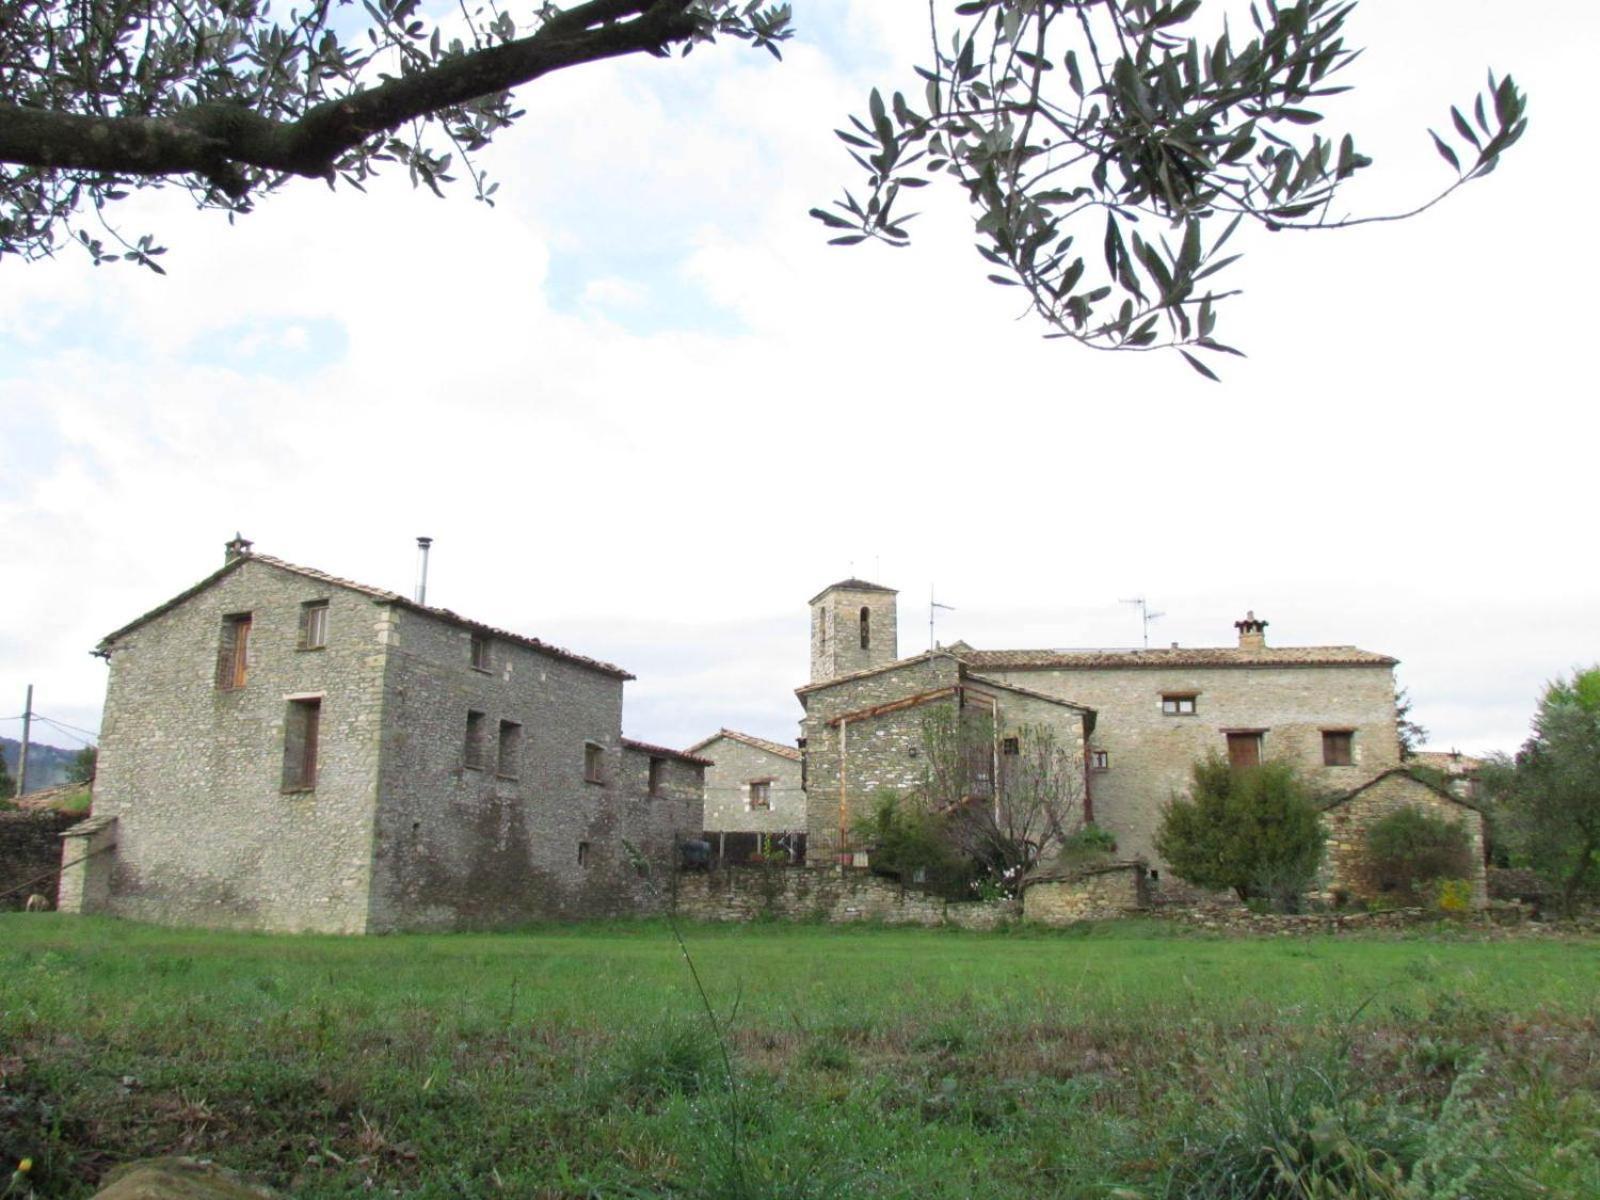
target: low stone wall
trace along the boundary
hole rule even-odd
[[[991,929],[1018,916],[1015,904],[1002,901],[950,902],[867,872],[771,867],[732,867],[703,872],[681,872],[677,879],[675,909],[679,916],[708,921],[746,921],[769,919],[839,923],[862,921],[925,926],[951,925],[974,929]]]
[[[1063,875],[1037,877],[1026,885],[1023,900],[1023,916],[1026,921],[1049,925],[1066,925],[1080,921],[1116,918],[1145,910],[1150,906],[1146,885],[1147,871],[1142,861],[1107,864]]]
[[[1593,932],[1582,921],[1557,924],[1530,921],[1527,907],[1513,904],[1494,904],[1466,916],[1448,917],[1431,908],[1404,908],[1378,912],[1335,912],[1288,915],[1253,913],[1241,906],[1231,910],[1216,908],[1197,909],[1161,908],[1150,914],[1172,923],[1225,934],[1250,934],[1270,936],[1301,936],[1335,934],[1345,932],[1395,931],[1421,926],[1435,927],[1444,924],[1463,929],[1509,933],[1578,933]]]
[[[0,893],[7,893],[42,876],[48,876],[17,893],[0,895],[0,910],[21,910],[31,893],[47,896],[53,908],[57,887],[53,872],[60,867],[62,860],[61,832],[79,821],[82,817],[50,811],[0,812]]]

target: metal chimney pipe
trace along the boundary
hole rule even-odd
[[[418,537],[417,542],[419,553],[419,572],[415,595],[415,599],[418,604],[426,604],[426,594],[429,552],[433,539],[429,537]]]

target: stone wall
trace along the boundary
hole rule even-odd
[[[388,659],[384,679],[384,740],[373,858],[371,930],[473,928],[540,919],[611,915],[632,910],[641,882],[622,843],[647,844],[669,864],[650,821],[658,814],[669,827],[681,820],[686,835],[696,822],[677,815],[682,800],[645,804],[646,757],[624,753],[620,731],[624,684],[620,679],[513,642],[490,639],[488,671],[471,663],[471,632],[409,610],[398,610],[387,636]],[[502,721],[521,726],[516,763],[503,770],[496,751]],[[468,712],[480,713],[483,747],[480,766],[468,764]],[[587,746],[600,754],[597,779],[586,777]]]
[[[1321,887],[1327,895],[1342,891],[1357,899],[1372,899],[1384,894],[1369,865],[1366,844],[1367,834],[1378,821],[1406,808],[1452,823],[1465,824],[1469,838],[1473,906],[1480,908],[1488,903],[1484,857],[1484,821],[1481,813],[1399,769],[1385,774],[1324,811],[1322,818],[1328,837]]]
[[[1023,897],[1023,917],[1026,921],[1047,925],[1065,925],[1085,920],[1110,919],[1144,911],[1149,907],[1146,885],[1146,870],[1141,862],[1121,862],[1087,869],[1058,877],[1037,878],[1026,886]]]
[[[62,864],[61,833],[82,818],[50,811],[0,811],[0,911],[23,909],[30,895],[37,893],[53,900],[57,891],[54,873]]]
[[[1119,853],[1163,865],[1152,844],[1167,799],[1187,791],[1192,763],[1210,752],[1226,753],[1225,729],[1264,729],[1263,752],[1268,757],[1284,758],[1303,769],[1318,788],[1344,790],[1398,762],[1392,668],[1373,665],[1321,666],[1254,665],[1221,667],[984,669],[983,674],[1089,707],[1098,714],[1089,749],[1107,752],[1109,768],[1090,773],[1096,822],[1117,837]],[[1324,729],[1354,729],[1352,767],[1323,767],[1321,734]],[[1197,711],[1192,715],[1164,715],[1163,694],[1193,693]]]
[[[898,658],[896,596],[892,590],[876,587],[865,589],[833,586],[813,598],[811,605],[811,682],[818,682],[852,672],[889,664]],[[861,646],[860,611],[866,607],[869,615],[869,645]]]
[[[787,758],[727,736],[720,736],[694,750],[696,754],[712,760],[714,765],[706,770],[704,830],[778,833],[807,830],[805,795],[801,787],[801,763],[796,759]],[[749,806],[749,781],[770,778],[769,809],[753,811]]]
[[[207,588],[120,638],[112,649],[95,788],[95,813],[118,820],[117,849],[97,860],[109,873],[104,894],[108,911],[140,920],[260,929],[359,932],[366,927],[382,679],[382,635],[391,615],[367,596],[249,560]],[[283,791],[284,733],[289,696],[321,696],[320,740],[316,789],[296,794]],[[225,616],[251,613],[247,678],[243,687],[218,688],[218,655]],[[329,603],[327,647],[299,650],[300,605],[315,599]]]
[[[1016,905],[1001,901],[950,902],[864,871],[748,867],[681,873],[677,880],[675,901],[677,914],[693,919],[711,921],[747,921],[763,919],[841,923],[866,920],[892,924],[932,926],[950,924],[973,929],[990,929],[1017,916]]]

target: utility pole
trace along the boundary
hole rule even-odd
[[[32,713],[33,685],[27,684],[23,721],[16,796],[20,799],[26,793],[28,763]]]

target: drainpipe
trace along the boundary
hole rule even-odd
[[[848,844],[847,775],[847,734],[848,718],[840,718],[839,830],[838,866],[842,869],[845,865],[845,859]]]

